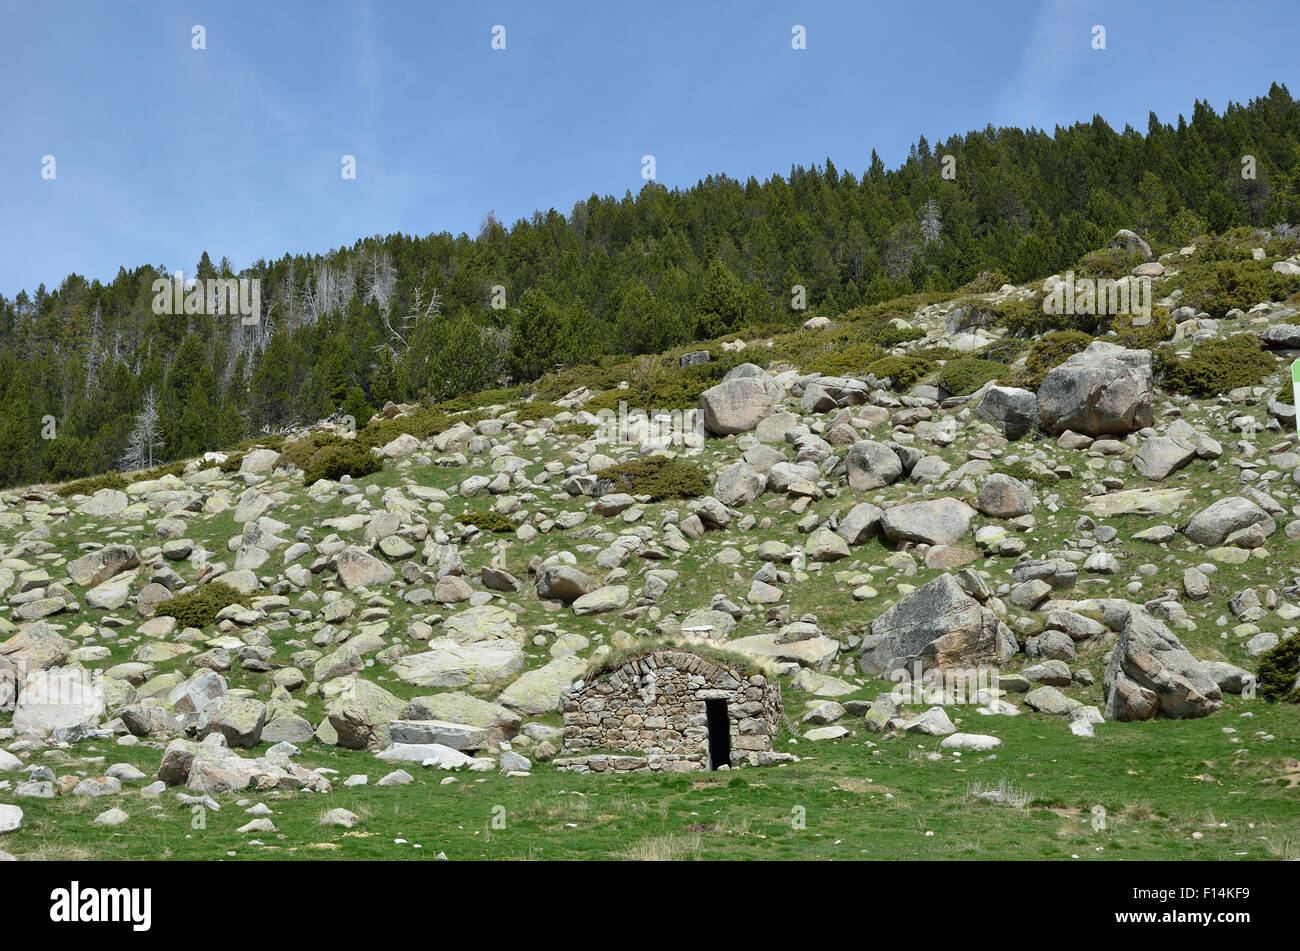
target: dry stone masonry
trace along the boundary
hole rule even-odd
[[[603,750],[643,752],[669,770],[705,769],[777,762],[791,757],[773,753],[773,741],[780,729],[782,713],[780,686],[757,674],[747,677],[683,650],[658,650],[628,662],[609,675],[575,687],[563,700],[564,742],[566,751]],[[593,767],[586,757],[557,760],[556,766],[584,771]],[[633,757],[623,768],[653,768],[650,761]],[[598,756],[595,764],[618,770],[608,757]]]

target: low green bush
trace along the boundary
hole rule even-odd
[[[1258,667],[1257,680],[1258,691],[1263,699],[1294,703],[1300,703],[1300,688],[1297,684],[1297,678],[1300,674],[1300,635],[1293,635],[1282,639],[1273,647],[1261,654]]]
[[[345,475],[355,479],[369,475],[382,469],[383,461],[354,439],[346,439],[331,433],[315,433],[307,437],[295,440],[285,445],[276,464],[292,464],[303,473],[304,484],[309,485],[321,479],[339,480]]]
[[[888,378],[892,381],[893,389],[901,391],[909,390],[934,370],[936,364],[930,360],[918,357],[901,357],[887,356],[866,365],[866,372],[880,379]]]
[[[159,603],[156,614],[175,618],[181,627],[204,628],[214,623],[218,613],[230,605],[243,603],[244,596],[225,583],[218,581],[200,587],[192,592],[175,596]]]
[[[404,415],[389,419],[381,419],[369,423],[357,431],[355,439],[356,443],[367,449],[384,446],[402,434],[409,434],[420,440],[424,440],[449,428],[454,422],[444,411],[436,407],[422,407]]]
[[[1049,332],[1033,342],[1030,347],[1025,364],[1025,375],[1020,384],[1026,388],[1036,390],[1049,370],[1065,362],[1069,357],[1086,349],[1095,339],[1083,331],[1073,330]]]
[[[976,277],[959,289],[958,293],[968,294],[989,293],[997,291],[1005,284],[1015,284],[1007,275],[997,270],[990,271],[986,270],[980,272]]]
[[[517,527],[516,523],[507,516],[495,510],[478,510],[460,514],[457,518],[462,524],[471,525],[482,531],[492,533],[513,533]]]
[[[1139,325],[1134,322],[1140,315],[1131,314],[1115,316],[1110,323],[1110,328],[1115,331],[1114,342],[1131,349],[1142,349],[1153,350],[1172,338],[1176,330],[1176,325],[1168,310],[1159,306],[1152,306],[1149,321]]]
[[[583,409],[594,413],[604,409],[616,411],[620,401],[625,401],[629,409],[654,410],[690,409],[696,407],[700,394],[716,384],[728,370],[740,362],[734,358],[727,360],[714,360],[709,363],[683,368],[652,363],[643,372],[630,374],[628,389],[612,388],[598,394],[584,404]]]
[[[1178,304],[1194,307],[1220,319],[1231,309],[1247,310],[1264,301],[1285,299],[1300,290],[1300,276],[1284,275],[1271,270],[1271,265],[1264,261],[1246,260],[1212,260],[1185,264],[1180,274],[1162,284],[1156,293],[1157,297],[1167,295],[1176,287],[1181,287],[1183,292]]]
[[[960,396],[972,393],[991,380],[997,380],[1007,373],[1007,368],[1004,364],[969,356],[950,361],[939,371],[938,384],[952,396]]]
[[[1195,344],[1186,358],[1180,358],[1171,347],[1161,347],[1153,351],[1154,368],[1161,385],[1168,390],[1198,397],[1218,396],[1238,387],[1256,386],[1277,369],[1277,362],[1254,334],[1245,333]]]
[[[552,418],[558,414],[567,411],[565,408],[546,401],[534,400],[522,404],[516,409],[515,421],[520,423],[537,421],[546,418]]]
[[[67,483],[58,489],[58,495],[65,497],[76,495],[90,495],[103,489],[125,490],[129,482],[116,471],[112,470],[103,474]]]
[[[1134,267],[1144,261],[1140,252],[1127,250],[1122,248],[1106,248],[1089,252],[1082,257],[1073,268],[1076,279],[1115,278],[1128,276]]]
[[[867,342],[860,342],[846,347],[831,347],[826,349],[800,368],[803,373],[820,373],[824,375],[836,377],[866,375],[868,365],[882,359],[886,354],[878,344]]]
[[[647,495],[653,500],[672,498],[695,498],[706,494],[710,491],[711,483],[707,473],[699,467],[680,459],[655,456],[625,462],[603,469],[596,473],[598,478],[613,483],[614,490],[634,495]]]
[[[597,432],[598,428],[596,425],[576,422],[570,422],[556,426],[550,431],[551,435],[562,436],[577,436],[584,440],[589,438]]]
[[[521,385],[512,387],[486,390],[458,396],[435,404],[436,408],[448,413],[468,411],[488,406],[508,403],[518,399],[525,395],[525,388]]]

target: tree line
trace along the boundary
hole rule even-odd
[[[553,208],[506,226],[489,213],[477,235],[374,236],[326,253],[261,260],[240,272],[205,253],[187,280],[246,278],[260,280],[261,312],[255,324],[225,314],[155,314],[155,283],[169,275],[161,266],[124,267],[107,283],[71,274],[57,287],[0,298],[0,485],[70,479],[138,462],[143,445],[154,462],[189,457],[283,427],[399,401],[448,398],[615,355],[649,353],[754,327],[795,326],[816,312],[827,315],[921,291],[952,291],[986,270],[1022,282],[1063,270],[1124,226],[1139,231],[1157,250],[1237,226],[1300,222],[1300,105],[1276,83],[1265,96],[1217,113],[1204,101],[1171,125],[1150,114],[1146,131],[1112,129],[1101,117],[1051,132],[990,127],[931,144],[922,135],[901,167],[887,170],[874,149],[857,174],[827,161],[758,182],[713,175],[684,190],[649,182],[635,195],[587,197],[563,214]]]

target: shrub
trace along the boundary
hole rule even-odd
[[[896,390],[908,390],[923,378],[933,372],[935,364],[932,360],[916,357],[898,357],[888,356],[875,361],[867,365],[866,372],[875,376],[879,379],[889,378]]]
[[[1061,364],[1072,355],[1084,351],[1095,339],[1088,334],[1078,330],[1052,331],[1032,343],[1026,359],[1025,370],[1025,378],[1022,382],[1027,388],[1036,390],[1049,370]]]
[[[938,377],[938,384],[951,395],[960,396],[972,393],[991,380],[996,380],[1007,372],[1007,367],[1001,364],[970,356],[949,361],[940,371]]]
[[[566,436],[578,436],[585,440],[589,438],[597,432],[598,427],[592,424],[573,422],[567,423],[555,426],[551,431],[551,435]]]
[[[997,291],[1005,284],[1015,284],[1009,277],[999,270],[985,271],[980,272],[976,277],[959,289],[959,293],[969,294],[986,293]]]
[[[885,353],[878,344],[867,342],[861,342],[845,347],[831,347],[824,350],[800,369],[805,373],[820,373],[827,376],[861,376],[866,374],[868,365],[884,357]]]
[[[1258,690],[1263,699],[1294,703],[1300,703],[1300,688],[1297,684],[1297,677],[1300,673],[1300,634],[1284,638],[1260,656],[1257,677]]]
[[[356,434],[355,442],[366,449],[384,446],[402,434],[409,434],[420,440],[424,440],[448,428],[453,422],[446,413],[436,407],[422,407],[402,416],[374,421],[359,429]]]
[[[739,362],[734,358],[727,360],[714,360],[709,363],[684,368],[668,367],[655,363],[649,364],[649,369],[639,374],[633,373],[627,389],[612,388],[597,395],[584,404],[583,409],[594,413],[602,409],[617,410],[619,401],[625,401],[630,409],[657,410],[689,409],[696,407],[700,394],[717,383],[728,370]]]
[[[1178,276],[1162,284],[1156,296],[1167,295],[1179,283],[1184,291],[1178,303],[1205,311],[1217,318],[1221,318],[1230,310],[1236,308],[1244,311],[1263,301],[1284,299],[1300,289],[1300,276],[1288,276],[1273,271],[1267,262],[1249,260],[1210,260],[1187,264]]]
[[[356,441],[344,439],[331,433],[315,433],[308,437],[289,443],[282,451],[278,464],[291,463],[303,472],[304,484],[309,485],[320,479],[339,480],[345,475],[353,478],[360,478],[380,470],[383,464],[382,460]]]
[[[1156,373],[1165,389],[1199,397],[1217,396],[1237,387],[1255,386],[1276,370],[1276,359],[1263,348],[1261,341],[1253,334],[1245,333],[1195,344],[1186,359],[1180,358],[1171,348],[1162,347],[1153,352]]]
[[[129,482],[117,472],[113,470],[103,474],[68,483],[58,489],[58,495],[68,497],[75,495],[90,495],[102,489],[109,489],[124,490]]]
[[[170,463],[156,466],[150,469],[133,472],[128,481],[133,484],[139,482],[157,479],[167,475],[179,476],[183,475],[186,464],[186,460],[177,460]]]
[[[657,456],[627,461],[596,472],[597,478],[611,482],[615,490],[634,495],[647,495],[653,500],[672,498],[692,498],[708,494],[711,484],[707,473],[699,467],[679,459]]]
[[[1116,333],[1115,342],[1131,349],[1142,349],[1153,350],[1170,339],[1176,331],[1176,325],[1170,313],[1163,307],[1153,306],[1151,310],[1150,321],[1142,326],[1134,326],[1134,320],[1137,315],[1121,315],[1114,318],[1110,326]]]
[[[1007,365],[1014,363],[1027,348],[1029,343],[1021,339],[1010,337],[993,341],[977,354],[980,358]]]
[[[515,421],[520,423],[527,422],[534,422],[546,418],[552,418],[558,414],[568,410],[547,401],[534,400],[522,404],[516,411]]]
[[[526,394],[523,385],[506,388],[498,388],[461,395],[435,404],[436,408],[448,413],[467,411],[498,404],[504,404],[519,399]]]
[[[160,603],[156,614],[174,617],[181,627],[203,628],[214,623],[218,613],[229,605],[242,603],[244,596],[226,584],[218,581],[200,587],[192,592],[175,596]]]
[[[479,510],[464,513],[456,517],[462,524],[471,525],[484,532],[495,533],[513,533],[518,526],[509,517],[495,510]]]
[[[1026,338],[1063,330],[1074,330],[1091,334],[1096,332],[1104,316],[1092,314],[1072,313],[1053,314],[1043,310],[1044,297],[1036,296],[1030,300],[1010,299],[994,307],[997,323],[1006,328],[1012,337]]]
[[[1143,261],[1141,253],[1120,248],[1108,248],[1089,252],[1083,256],[1073,269],[1077,278],[1114,278],[1128,276],[1134,267]]]

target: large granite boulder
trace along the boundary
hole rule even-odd
[[[68,563],[67,570],[70,577],[78,584],[84,587],[93,588],[122,572],[135,567],[139,564],[138,554],[135,548],[125,545],[109,545]]]
[[[1039,419],[1047,431],[1056,434],[1069,430],[1091,436],[1123,435],[1152,425],[1154,418],[1154,402],[1151,354],[1144,350],[1132,350],[1097,340],[1081,353],[1075,354],[1047,373],[1037,393]]]
[[[942,497],[897,505],[883,511],[881,526],[885,537],[895,543],[901,542],[924,543],[932,545],[952,545],[967,534],[976,511],[961,500],[949,497]]]
[[[859,651],[858,664],[863,673],[872,676],[883,676],[900,669],[906,670],[919,663],[922,670],[1000,666],[1009,661],[1017,646],[1014,635],[992,610],[966,592],[953,576],[945,573],[915,591],[878,616],[872,623],[870,634],[865,637]]]
[[[845,461],[849,487],[856,491],[866,491],[891,484],[903,476],[903,466],[899,455],[888,445],[868,440],[855,442],[847,451]]]
[[[1193,516],[1184,530],[1187,537],[1196,543],[1209,547],[1220,546],[1237,532],[1257,526],[1265,539],[1276,530],[1276,522],[1264,509],[1248,499],[1234,496],[1220,499]]]
[[[1026,389],[993,385],[988,388],[974,410],[975,416],[999,430],[1007,439],[1016,440],[1028,434],[1039,422],[1036,394]]]
[[[1106,698],[1105,715],[1108,720],[1142,721],[1160,718],[1195,718],[1207,716],[1221,707],[1221,689],[1211,668],[1191,655],[1173,632],[1143,609],[1134,607],[1115,645],[1103,679],[1103,691]]]
[[[716,435],[726,435],[752,431],[766,418],[771,416],[785,395],[784,386],[765,370],[751,362],[734,367],[724,375],[720,383],[701,394],[698,404],[706,430]]]

